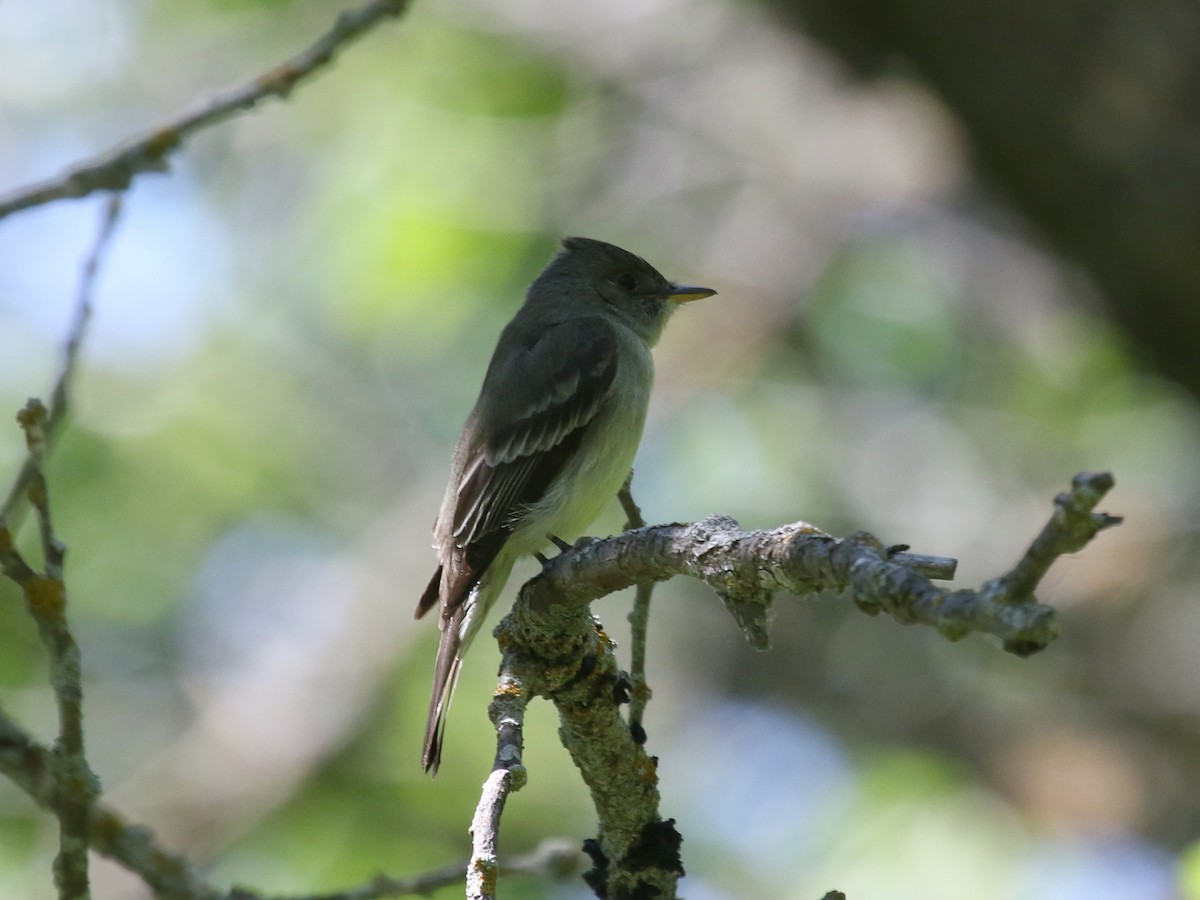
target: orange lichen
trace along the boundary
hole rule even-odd
[[[61,618],[65,604],[65,592],[63,583],[59,580],[36,576],[26,582],[23,586],[28,604],[33,615],[41,620],[52,620]]]

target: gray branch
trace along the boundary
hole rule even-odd
[[[513,608],[495,631],[503,653],[502,671],[518,679],[522,705],[535,695],[551,699],[560,714],[560,737],[586,781],[599,817],[600,837],[584,846],[595,864],[585,878],[598,896],[651,896],[672,898],[681,873],[679,833],[659,812],[656,760],[648,756],[619,715],[622,679],[609,639],[588,611],[592,601],[630,586],[685,575],[702,580],[714,589],[755,648],[769,646],[770,610],[779,591],[804,596],[824,592],[845,593],[867,614],[887,613],[903,624],[926,624],[953,641],[975,631],[998,637],[1006,650],[1024,657],[1046,647],[1059,633],[1055,610],[1037,603],[1032,593],[1056,557],[1079,550],[1101,531],[1120,523],[1120,517],[1092,511],[1114,484],[1111,474],[1082,473],[1074,478],[1071,490],[1056,497],[1053,516],[1011,571],[975,590],[938,588],[929,577],[953,574],[954,560],[908,553],[904,547],[887,547],[865,532],[839,540],[802,521],[767,531],[744,532],[732,518],[714,515],[698,522],[639,528],[605,540],[585,539],[544,566],[542,573],[524,585]]]
[[[501,815],[512,786],[512,772],[506,767],[495,767],[483,785],[481,797],[471,824],[472,854],[466,873],[466,897],[470,900],[495,900],[499,867],[497,848]]]
[[[343,46],[362,36],[384,19],[398,16],[406,10],[410,0],[374,0],[359,9],[341,13],[330,30],[307,49],[242,85],[217,95],[207,102],[145,133],[91,159],[77,164],[58,177],[19,189],[0,199],[0,219],[18,211],[57,200],[80,198],[99,191],[124,191],[138,174],[167,171],[168,157],[196,132],[223,121],[236,113],[250,109],[269,97],[286,98],[301,81],[332,61]]]
[[[183,858],[170,853],[155,844],[152,834],[147,829],[127,823],[122,816],[101,803],[91,804],[87,827],[87,844],[95,851],[119,863],[127,869],[140,875],[157,897],[187,900],[219,900],[221,894],[199,881]],[[54,752],[36,742],[13,721],[0,714],[0,771],[43,808],[53,810],[61,806],[61,794],[73,788],[58,764]]]
[[[1032,593],[1055,558],[1081,549],[1100,531],[1120,523],[1122,518],[1092,511],[1115,482],[1108,473],[1082,473],[1074,478],[1071,490],[1056,497],[1054,514],[1014,568],[977,590],[936,587],[924,573],[952,570],[954,561],[891,550],[869,534],[861,533],[837,540],[803,521],[767,531],[744,532],[732,518],[714,515],[695,523],[640,528],[606,540],[583,539],[569,552],[553,560],[522,592],[533,613],[542,613],[554,606],[582,607],[599,598],[642,581],[661,581],[682,574],[705,581],[717,592],[756,648],[769,647],[768,614],[777,591],[803,596],[823,592],[846,593],[866,613],[884,612],[905,624],[926,624],[955,641],[974,631],[1000,637],[1006,650],[1024,656],[1043,649],[1059,634],[1055,610],[1037,603]]]
[[[466,863],[462,862],[403,879],[380,874],[365,884],[334,892],[306,895],[281,895],[260,893],[246,888],[234,888],[227,892],[206,884],[195,874],[186,859],[161,847],[150,830],[126,820],[120,813],[98,801],[91,806],[88,827],[88,843],[91,849],[141,877],[156,897],[174,900],[382,900],[393,897],[426,896],[439,888],[462,883]],[[64,774],[56,764],[54,752],[35,741],[12,720],[0,713],[0,772],[44,809],[54,810],[65,787]],[[579,870],[582,854],[567,841],[551,838],[530,853],[513,857],[500,868],[504,874],[524,874],[536,877],[564,878]]]
[[[88,830],[92,802],[99,792],[99,783],[87,763],[84,749],[82,667],[80,650],[68,626],[66,615],[67,592],[64,577],[65,548],[52,528],[48,485],[42,470],[46,451],[45,425],[49,412],[39,399],[31,399],[17,417],[25,433],[33,472],[28,485],[28,496],[37,513],[45,573],[39,573],[26,563],[14,545],[9,528],[0,520],[0,570],[20,587],[49,659],[49,678],[57,706],[59,733],[52,762],[56,770],[59,789],[54,794],[53,810],[59,821],[60,848],[53,868],[61,900],[88,900],[90,894],[88,867]]]
[[[672,898],[682,871],[679,852],[681,841],[673,822],[660,819],[656,764],[637,743],[619,713],[619,687],[624,683],[610,641],[597,625],[585,605],[553,605],[542,612],[533,612],[529,599],[530,582],[524,588],[512,612],[499,624],[496,633],[503,651],[502,671],[519,679],[523,704],[535,695],[550,698],[560,713],[560,740],[569,751],[589,789],[600,820],[600,838],[585,843],[585,850],[593,859],[593,868],[583,876],[598,896],[619,897],[648,896]]]
[[[53,436],[67,414],[80,347],[91,313],[91,297],[99,265],[112,237],[120,211],[120,200],[115,196],[108,202],[99,232],[83,270],[75,313],[49,410],[38,398],[30,399],[17,417],[26,437],[27,457],[0,509],[0,572],[19,586],[49,658],[50,681],[58,711],[59,737],[50,760],[58,782],[51,807],[59,821],[60,847],[54,866],[54,876],[61,900],[87,900],[90,896],[87,849],[93,801],[99,792],[99,783],[86,760],[83,721],[82,667],[80,650],[69,628],[66,615],[65,547],[54,532],[45,463]],[[16,546],[15,534],[27,500],[36,512],[44,572],[39,573],[25,561]]]

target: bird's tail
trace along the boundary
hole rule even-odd
[[[461,655],[463,650],[456,621],[444,622],[440,637],[431,697],[425,734],[422,764],[426,772],[436,775],[440,764],[446,720],[461,666]]]
[[[440,578],[441,568],[430,583],[418,606],[417,615],[432,607],[431,596],[440,596],[442,601],[441,631],[426,729],[422,763],[426,772],[436,774],[440,763],[446,719],[461,666],[462,659],[485,619],[490,608],[507,579],[515,558],[513,553],[497,553],[492,549],[492,555],[485,562],[489,564],[481,579],[477,569],[464,565],[450,565],[450,577]],[[434,595],[435,585],[439,593]]]

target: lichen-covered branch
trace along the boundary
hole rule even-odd
[[[466,873],[466,897],[470,900],[493,900],[496,896],[499,862],[497,848],[501,815],[511,788],[512,774],[506,767],[495,767],[484,783],[480,800],[471,824],[472,854]]]
[[[679,854],[680,839],[671,822],[660,819],[656,765],[636,740],[618,712],[624,683],[610,642],[584,606],[557,605],[534,614],[524,596],[496,629],[503,653],[502,671],[520,673],[525,701],[539,695],[551,699],[560,714],[560,736],[589,789],[600,820],[599,838],[584,845],[594,864],[584,877],[600,897],[652,896],[671,899],[682,870]]]
[[[0,571],[19,586],[48,655],[50,680],[58,709],[59,735],[51,761],[56,775],[53,810],[59,821],[60,847],[54,866],[54,876],[61,900],[87,900],[90,896],[87,853],[89,822],[92,801],[99,792],[99,783],[88,766],[84,749],[81,655],[66,620],[66,590],[63,574],[65,548],[54,533],[51,522],[48,486],[42,468],[46,450],[44,426],[49,412],[39,400],[31,399],[17,417],[25,433],[33,472],[26,490],[37,513],[45,573],[39,573],[20,555],[8,526],[0,520]]]
[[[205,103],[92,159],[78,164],[56,178],[17,190],[0,200],[0,218],[21,210],[61,199],[81,198],[98,191],[121,191],[127,189],[138,174],[166,171],[168,157],[196,132],[225,120],[232,115],[252,108],[268,97],[285,98],[303,80],[322,67],[329,64],[346,44],[363,35],[386,18],[399,16],[409,6],[409,0],[373,0],[359,9],[341,13],[331,29],[307,49],[240,86],[217,95]]]
[[[1042,649],[1059,634],[1055,610],[1037,603],[1032,592],[1055,558],[1080,549],[1102,530],[1120,523],[1119,517],[1092,511],[1114,484],[1110,474],[1081,473],[1055,501],[1055,513],[1012,571],[975,590],[934,586],[930,578],[953,575],[954,560],[908,553],[904,547],[888,547],[864,532],[839,540],[802,521],[767,531],[745,532],[729,517],[712,516],[698,522],[639,528],[605,540],[585,539],[544,566],[542,573],[523,586],[515,605],[496,631],[504,657],[503,671],[522,673],[524,702],[536,694],[552,700],[560,715],[560,736],[588,786],[600,820],[599,838],[585,846],[595,864],[585,878],[600,897],[673,896],[679,875],[679,836],[672,821],[660,818],[656,766],[618,714],[623,682],[609,641],[589,612],[590,602],[629,586],[686,575],[703,580],[717,592],[754,647],[767,648],[771,605],[776,594],[845,593],[869,615],[885,612],[904,624],[927,624],[954,641],[974,631],[998,637],[1006,650],[1024,656]]]
[[[120,200],[114,196],[107,205],[99,233],[84,267],[73,321],[49,410],[38,398],[30,399],[17,417],[26,439],[27,457],[0,509],[0,571],[19,587],[49,658],[49,674],[59,717],[59,736],[49,762],[53,769],[56,787],[51,805],[60,825],[60,848],[54,864],[54,878],[62,900],[86,900],[90,895],[87,852],[92,803],[100,787],[86,760],[84,743],[81,654],[66,621],[65,545],[56,537],[52,523],[49,489],[44,469],[51,439],[66,414],[80,347],[91,313],[91,295],[100,262],[112,236],[120,211]],[[28,564],[16,546],[17,527],[26,502],[36,510],[43,572]]]
[[[91,848],[141,876],[158,897],[184,898],[188,900],[218,900],[223,895],[198,880],[183,859],[157,846],[148,830],[128,823],[116,812],[96,802],[90,809],[87,838]],[[68,788],[55,762],[55,753],[35,741],[9,718],[0,713],[0,772],[25,792],[41,807],[52,810],[58,807],[60,794]]]
[[[711,516],[695,523],[653,526],[603,540],[586,539],[550,563],[526,587],[522,595],[535,613],[557,606],[579,606],[642,581],[661,581],[680,574],[698,578],[713,587],[756,647],[768,647],[768,614],[776,592],[806,595],[821,592],[845,592],[862,609],[872,615],[883,611],[904,624],[927,624],[954,641],[974,631],[999,637],[1007,650],[1024,656],[1044,648],[1059,633],[1055,610],[1037,603],[1032,592],[1055,558],[1080,549],[1100,531],[1120,523],[1121,518],[1091,511],[1114,483],[1108,473],[1082,473],[1074,478],[1071,490],[1057,497],[1053,516],[1013,570],[977,589],[952,590],[934,585],[923,572],[931,564],[928,557],[893,552],[865,532],[838,540],[802,521],[767,531],[745,532],[729,517]]]
[[[305,895],[284,895],[261,893],[243,887],[222,891],[200,880],[185,859],[162,848],[148,829],[128,822],[117,812],[98,801],[92,805],[88,829],[89,848],[140,876],[156,897],[172,900],[383,900],[394,897],[425,896],[442,887],[461,883],[467,865],[462,862],[403,879],[379,874],[367,883],[339,891]],[[53,751],[35,741],[13,721],[0,712],[0,772],[42,808],[53,811],[63,787]],[[564,878],[580,869],[581,851],[560,838],[545,841],[532,852],[507,859],[500,869],[506,874],[525,874],[537,877]]]

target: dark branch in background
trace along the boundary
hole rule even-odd
[[[971,144],[969,154],[990,189],[998,191],[1036,225],[1038,244],[1047,239],[1096,278],[1120,327],[1146,352],[1139,354],[1200,398],[1200,368],[1196,364],[1195,336],[1200,333],[1200,205],[1200,93],[1200,3],[1176,0],[1142,0],[1135,6],[1121,0],[1007,0],[960,0],[950,16],[943,0],[764,0],[764,4],[826,46],[863,76],[892,78],[901,73],[922,79],[953,112]],[[1136,8],[1136,28],[1129,17]]]
[[[680,875],[679,834],[659,813],[656,760],[648,756],[619,717],[620,675],[610,641],[588,611],[592,601],[635,584],[686,575],[703,580],[717,592],[753,646],[764,650],[769,644],[769,611],[777,591],[808,595],[824,592],[846,593],[867,614],[887,613],[901,623],[930,625],[952,641],[976,631],[998,637],[1008,651],[1024,657],[1047,646],[1059,633],[1055,610],[1037,603],[1032,592],[1055,558],[1080,549],[1100,532],[1121,522],[1120,518],[1092,511],[1114,484],[1110,474],[1081,473],[1055,501],[1055,513],[1012,570],[977,590],[951,590],[935,586],[923,572],[953,572],[953,560],[903,553],[862,532],[839,541],[802,522],[767,531],[745,532],[729,517],[713,516],[696,523],[640,528],[606,540],[585,539],[544,567],[542,573],[523,586],[513,609],[496,630],[503,656],[502,671],[519,680],[522,704],[537,695],[551,699],[560,714],[560,736],[590,789],[600,822],[600,837],[586,846],[595,866],[584,876],[598,896],[673,896]]]
[[[410,0],[375,0],[357,10],[341,13],[330,30],[306,50],[241,86],[218,95],[202,105],[171,120],[90,160],[79,163],[57,178],[20,189],[0,199],[0,218],[24,209],[62,199],[80,198],[98,191],[122,191],[130,187],[134,177],[142,173],[167,171],[167,158],[196,132],[221,122],[239,112],[250,109],[268,97],[286,98],[299,83],[320,68],[330,63],[343,46],[365,34],[384,19],[399,16],[408,6]]]

